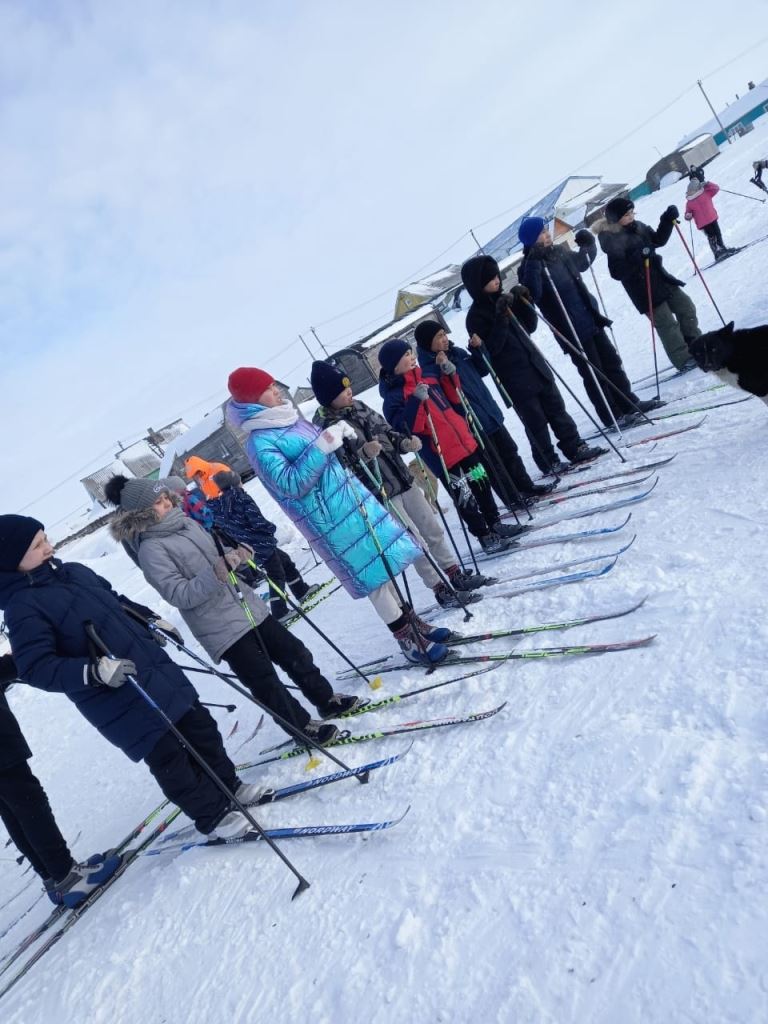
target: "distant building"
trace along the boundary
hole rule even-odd
[[[717,156],[720,150],[712,134],[704,134],[696,136],[657,162],[647,171],[645,183],[632,189],[629,194],[633,200],[659,189],[668,175],[686,176],[691,165],[704,166]]]
[[[684,137],[678,147],[701,135],[710,134],[718,145],[722,145],[729,138],[735,138],[753,130],[755,121],[768,113],[768,78],[757,85],[750,82],[746,93],[717,113],[717,118],[712,118]]]
[[[118,442],[119,447],[113,462],[80,480],[91,499],[103,506],[107,504],[104,492],[104,486],[111,477],[118,474],[131,478],[156,478],[159,474],[159,470],[164,453],[164,447],[188,430],[187,424],[180,418],[157,430],[148,427],[147,436],[125,447]]]

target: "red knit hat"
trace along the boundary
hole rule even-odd
[[[239,367],[230,374],[228,380],[228,390],[235,401],[246,403],[253,402],[258,402],[261,396],[275,380],[267,371],[252,367]]]

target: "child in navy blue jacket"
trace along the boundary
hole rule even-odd
[[[254,550],[253,559],[284,594],[287,586],[298,601],[302,602],[312,597],[319,589],[317,585],[311,586],[304,581],[296,565],[287,553],[276,545],[276,526],[265,518],[254,499],[243,489],[240,475],[233,471],[220,471],[213,475],[213,480],[222,492],[219,496],[208,500],[207,507],[212,513],[214,525],[238,543],[246,544]],[[289,616],[285,600],[277,591],[271,590],[269,601],[271,614],[279,620]]]
[[[240,811],[232,811],[229,799],[199,767],[153,707],[128,682],[129,676],[137,678],[142,688],[243,804],[256,802],[264,790],[239,781],[215,722],[178,666],[167,655],[146,626],[152,620],[166,633],[176,633],[174,627],[146,608],[115,592],[107,581],[82,564],[56,561],[42,524],[29,517],[3,514],[0,518],[0,600],[19,677],[25,683],[50,692],[63,693],[107,740],[122,750],[133,762],[144,761],[166,797],[187,813],[202,833],[239,834],[248,820]],[[113,658],[95,652],[85,630],[91,622]]]

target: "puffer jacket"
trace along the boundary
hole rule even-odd
[[[208,502],[207,507],[212,513],[214,525],[237,542],[249,545],[254,550],[254,560],[261,565],[273,554],[277,546],[275,524],[266,519],[254,499],[241,486],[226,486],[219,497]]]
[[[375,439],[380,442],[382,449],[376,460],[383,488],[388,498],[399,495],[410,489],[414,481],[399,453],[401,444],[406,437],[394,430],[381,415],[359,400],[354,400],[350,407],[339,409],[319,407],[313,420],[322,430],[342,420],[353,427],[357,435],[356,442],[348,438],[336,453],[341,463],[355,474],[367,488],[379,497],[379,488],[361,466],[360,460],[366,460],[361,450],[365,442]],[[372,459],[367,465],[370,472],[375,475],[375,467]]]
[[[481,282],[488,268],[500,274],[497,262],[487,255],[470,258],[461,268],[462,280],[473,301],[466,318],[466,325],[470,338],[474,333],[482,340],[494,370],[513,403],[517,397],[524,399],[550,387],[554,382],[554,378],[542,354],[523,332],[531,333],[536,329],[538,319],[536,311],[519,299],[515,300],[512,311],[522,327],[522,331],[506,316],[495,313],[498,296],[484,293]]]
[[[578,252],[572,252],[561,246],[535,245],[524,250],[524,258],[518,270],[519,281],[529,289],[541,312],[557,331],[561,332],[571,344],[575,344],[568,320],[572,323],[580,342],[589,342],[598,330],[611,325],[612,321],[601,314],[596,301],[584,284],[581,274],[588,270],[596,256],[596,244],[580,248]],[[566,353],[571,354],[572,350],[555,334],[556,341]],[[558,300],[558,294],[567,312],[567,318]]]
[[[30,758],[32,754],[19,725],[8,703],[5,692],[7,685],[19,676],[11,654],[0,657],[0,771],[20,762]]]
[[[230,584],[219,581],[212,568],[220,556],[214,540],[202,527],[175,508],[158,523],[152,509],[120,512],[113,521],[111,531],[117,540],[133,542],[137,545],[138,563],[146,579],[163,598],[180,610],[185,623],[213,660],[219,662],[224,653],[252,628],[245,611]],[[247,585],[241,583],[241,590],[258,626],[269,614],[267,606]]]
[[[285,414],[259,405],[229,401],[228,418],[248,433],[246,450],[253,469],[264,485],[352,597],[364,598],[390,580],[377,546],[381,546],[392,571],[399,574],[420,555],[421,551],[402,527],[358,480],[344,469],[334,453],[326,454],[315,444],[321,432],[317,426],[304,420],[287,421]]]
[[[477,444],[464,419],[455,409],[461,404],[458,395],[450,380],[443,385],[436,379],[423,376],[419,367],[405,374],[390,375],[380,371],[379,389],[383,399],[383,411],[388,422],[399,432],[417,435],[422,441],[421,457],[432,472],[440,479],[444,478],[437,446],[434,441],[425,406],[429,412],[443,459],[449,470],[477,450]],[[429,396],[425,402],[420,402],[413,393],[416,386],[422,381],[429,386]]]
[[[168,731],[166,724],[128,682],[116,690],[93,682],[90,670],[94,657],[84,626],[90,621],[113,655],[135,662],[139,684],[175,724],[199,696],[179,668],[160,647],[145,628],[123,609],[129,608],[146,618],[154,617],[152,611],[115,592],[108,582],[81,564],[50,561],[29,573],[0,572],[0,608],[3,609],[18,673],[23,682],[43,690],[66,694],[80,712],[107,740],[124,751],[132,761],[141,761]]]
[[[450,341],[446,356],[456,366],[462,391],[483,432],[491,435],[504,424],[504,415],[482,379],[489,371],[478,349],[462,350]],[[454,391],[450,382],[450,377],[443,372],[436,360],[437,354],[419,347],[417,353],[420,365],[424,376],[439,383],[449,399],[454,404]],[[458,410],[464,410],[459,400]]]
[[[641,314],[649,313],[648,293],[643,252],[644,247],[650,250],[649,265],[652,302],[653,309],[667,301],[675,287],[683,287],[683,282],[671,275],[663,266],[662,259],[655,250],[668,242],[675,224],[672,219],[662,216],[656,231],[638,220],[624,226],[602,219],[594,223],[591,228],[597,235],[602,250],[607,254],[610,276],[621,282],[634,305]]]
[[[686,203],[685,220],[693,219],[697,229],[702,229],[706,226],[718,220],[718,214],[713,202],[713,198],[720,190],[719,186],[711,182],[705,182],[703,186],[703,192],[696,197],[688,199]]]

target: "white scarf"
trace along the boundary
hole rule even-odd
[[[252,417],[241,424],[241,428],[245,431],[252,431],[260,429],[279,428],[287,427],[297,423],[299,416],[298,410],[289,402],[285,402],[276,407],[265,407]]]

